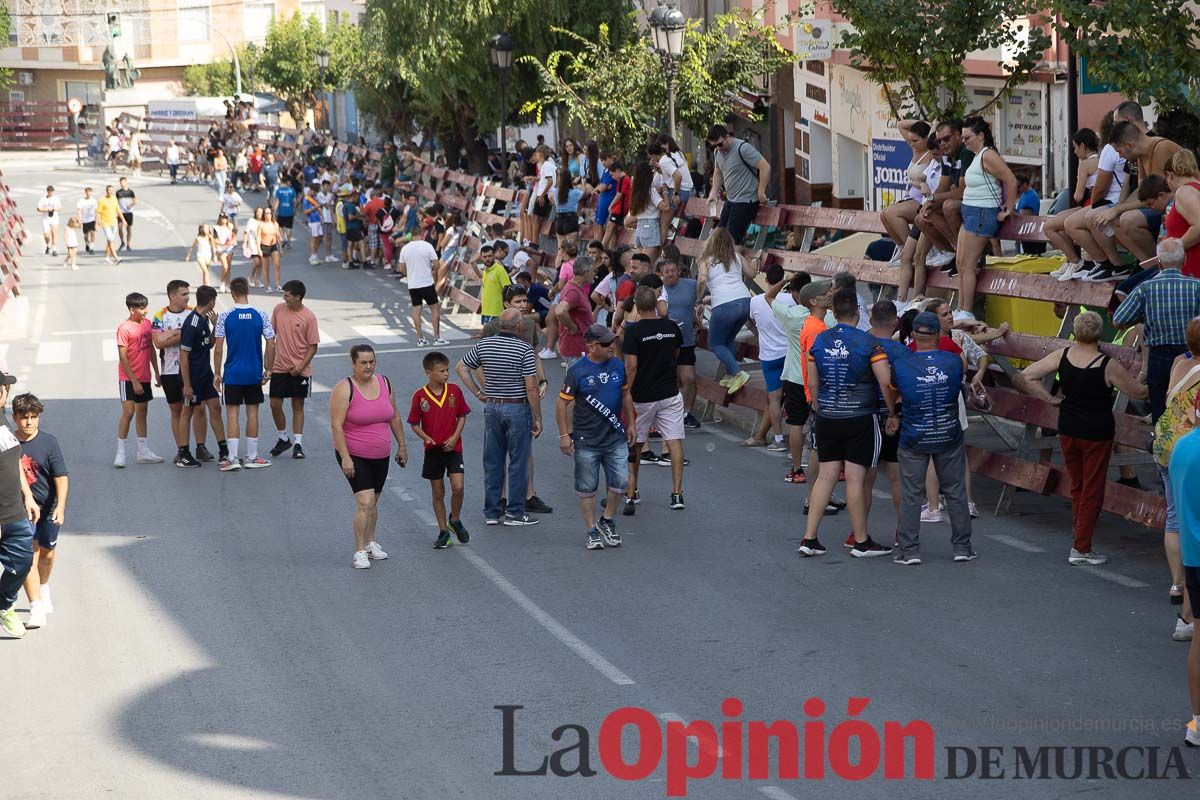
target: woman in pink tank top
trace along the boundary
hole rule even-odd
[[[392,439],[399,445],[394,459],[402,468],[406,466],[407,454],[402,421],[396,408],[391,385],[386,376],[376,375],[376,359],[374,351],[369,345],[355,345],[350,351],[354,374],[335,386],[330,399],[330,417],[336,457],[351,486],[357,504],[353,526],[356,544],[352,565],[356,569],[369,568],[371,560],[382,560],[388,557],[375,540],[378,498],[387,479]]]

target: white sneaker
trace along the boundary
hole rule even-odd
[[[927,504],[923,504],[922,507],[920,517],[920,522],[925,523],[939,523],[943,522],[943,516],[940,509],[930,510]]]
[[[450,344],[449,340],[442,338],[436,338],[432,341],[434,345],[444,346]]]
[[[153,464],[162,463],[164,459],[148,449],[138,453],[136,459],[137,463],[142,464]]]
[[[926,259],[926,265],[930,267],[942,267],[954,262],[957,254],[953,251],[943,252],[935,248]]]
[[[354,569],[370,569],[371,564],[366,550],[355,551],[353,558],[352,565]]]
[[[309,261],[310,265],[318,265],[320,262],[319,256],[314,255],[309,257]]]
[[[124,452],[118,452],[114,458],[113,467],[118,469],[125,468],[126,464],[126,457]]]
[[[30,604],[29,615],[24,624],[27,629],[32,629],[44,627],[47,622],[47,612],[42,601],[35,601]]]
[[[552,350],[548,348],[544,348],[537,354],[541,360],[552,360],[557,357],[557,354]]]
[[[1059,270],[1051,274],[1061,282],[1067,282],[1073,279],[1081,268],[1081,264],[1068,263]]]
[[[1177,616],[1175,627],[1172,637],[1173,640],[1179,642],[1187,642],[1192,640],[1193,636],[1194,623],[1185,623],[1181,617]],[[29,627],[28,621],[25,626]]]
[[[968,504],[969,516],[973,519],[981,517],[977,506],[975,502],[969,502]]]
[[[888,267],[895,267],[901,265],[902,247],[895,247],[893,254],[888,263]]]
[[[1107,557],[1093,550],[1086,553],[1081,553],[1072,547],[1069,555],[1068,560],[1071,565],[1098,565],[1107,563]]]
[[[384,560],[388,558],[388,554],[375,542],[373,541],[368,543],[364,552],[366,552],[368,558],[374,560]]]
[[[54,609],[52,600],[50,587],[46,584],[42,584],[40,587],[41,601],[46,612],[49,613],[53,613]]]
[[[324,260],[327,263],[337,263],[341,260],[339,257],[332,255],[327,255]]]

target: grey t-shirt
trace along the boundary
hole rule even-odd
[[[721,171],[727,201],[741,203],[756,202],[758,198],[758,175],[756,167],[764,158],[754,146],[738,138],[733,138],[731,148],[726,155],[719,147],[713,150],[716,165]]]
[[[681,346],[690,347],[695,345],[695,329],[694,311],[697,300],[697,280],[689,278],[680,278],[674,287],[664,286],[667,297],[669,318],[678,324],[682,332]]]

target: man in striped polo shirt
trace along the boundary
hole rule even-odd
[[[520,526],[537,524],[539,520],[526,512],[525,503],[532,439],[539,436],[542,428],[535,355],[532,347],[519,335],[521,312],[515,308],[504,309],[499,318],[499,334],[482,339],[470,349],[456,367],[460,380],[484,405],[485,435],[483,453],[485,488],[485,520],[488,525]],[[507,510],[503,512],[500,504],[506,467],[509,487]],[[482,372],[483,386],[476,380],[477,370]]]

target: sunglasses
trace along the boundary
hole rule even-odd
[[[949,143],[952,139],[952,135],[946,135],[948,136],[941,137],[937,139],[939,144],[945,144]]]

